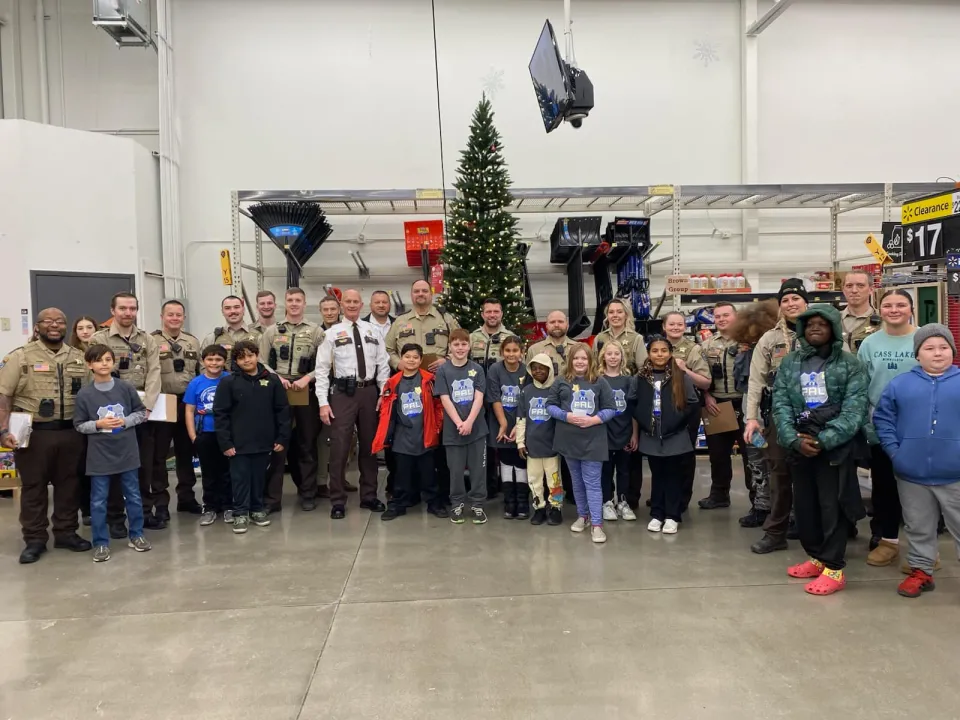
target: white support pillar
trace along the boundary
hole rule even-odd
[[[740,50],[741,80],[741,182],[746,185],[759,183],[759,132],[758,37],[748,35],[746,31],[758,20],[758,0],[741,0],[741,21],[745,32],[741,35]],[[760,259],[760,244],[758,210],[743,210],[741,214],[741,260],[754,261]],[[758,291],[759,273],[753,273],[747,275],[751,286]]]
[[[672,274],[677,275],[681,273],[681,225],[682,189],[680,185],[675,185],[674,189],[672,207],[673,230],[672,247],[673,254],[672,259]],[[673,295],[673,310],[679,310],[681,305],[681,295]]]
[[[835,202],[831,205],[830,252],[831,269],[835,274],[839,272],[838,243],[838,224],[840,207],[839,202]]]
[[[231,191],[232,244],[231,249],[232,277],[231,294],[242,297],[241,258],[240,209],[238,191]],[[258,275],[262,273],[262,266],[258,262]]]

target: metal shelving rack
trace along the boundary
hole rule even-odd
[[[834,271],[839,271],[838,244],[838,219],[841,214],[865,208],[882,208],[885,221],[893,220],[893,210],[911,199],[953,189],[952,183],[871,183],[865,184],[728,185],[593,187],[569,188],[522,188],[510,190],[514,200],[508,209],[515,213],[551,214],[616,212],[621,213],[641,213],[649,217],[669,210],[672,214],[672,274],[681,274],[681,221],[684,210],[751,211],[801,209],[828,212],[830,220],[830,263]],[[319,203],[327,215],[367,216],[398,215],[443,215],[447,202],[455,198],[454,190],[354,190],[248,191],[231,192],[233,228],[232,254],[234,293],[241,293],[241,269],[256,272],[258,289],[263,287],[263,238],[259,229],[255,230],[256,265],[245,264],[241,256],[240,217],[242,207],[255,202],[308,200]]]

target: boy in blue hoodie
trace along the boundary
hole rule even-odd
[[[941,514],[960,551],[960,371],[953,364],[956,353],[956,343],[951,331],[941,324],[929,324],[918,329],[914,336],[914,350],[919,366],[892,379],[885,389],[875,410],[873,422],[884,451],[890,456],[896,477],[909,547],[907,560],[912,572],[898,587],[899,595],[914,598],[935,587],[932,575],[938,552],[937,526]]]

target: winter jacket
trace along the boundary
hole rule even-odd
[[[960,481],[960,369],[950,367],[941,377],[931,377],[918,366],[892,379],[883,392],[874,413],[873,423],[883,448],[891,459],[897,476],[908,481],[924,485],[942,485]]]
[[[286,393],[277,375],[269,372],[259,363],[256,376],[241,372],[225,375],[218,385],[214,401],[214,423],[219,446],[222,451],[234,448],[238,454],[272,453],[275,443],[288,448],[291,435],[290,409]]]
[[[679,432],[686,432],[688,424],[693,417],[699,417],[701,407],[698,402],[694,385],[688,375],[683,376],[687,402],[683,410],[677,410],[672,394],[672,382],[668,372],[661,386],[661,414],[659,424],[655,426],[653,412],[655,394],[652,377],[652,368],[647,361],[643,367],[637,380],[637,396],[634,414],[640,430],[650,436],[656,431],[658,437],[661,441]]]
[[[824,370],[828,401],[842,405],[839,415],[829,421],[817,437],[823,450],[829,451],[849,443],[861,430],[866,422],[868,405],[868,379],[864,367],[856,357],[845,351],[840,313],[832,306],[817,304],[812,306],[799,317],[796,324],[796,334],[799,341],[799,349],[785,356],[779,366],[773,392],[772,414],[781,447],[798,450],[800,445],[797,435],[796,424],[798,416],[807,409],[800,382],[801,367],[804,360],[816,354],[816,350],[804,339],[804,328],[810,317],[819,316],[830,322],[834,336],[830,355]]]
[[[440,399],[433,394],[434,374],[421,369],[420,372],[423,403],[424,447],[429,448],[438,446],[443,419],[443,412]],[[386,382],[382,391],[378,425],[372,448],[373,453],[379,452],[391,444],[393,410],[397,397],[396,389],[403,377],[403,371],[396,373]]]

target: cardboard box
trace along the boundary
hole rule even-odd
[[[292,387],[286,390],[286,391],[289,404],[294,407],[303,406],[308,406],[310,400],[309,395],[311,391],[309,388],[298,390]]]

